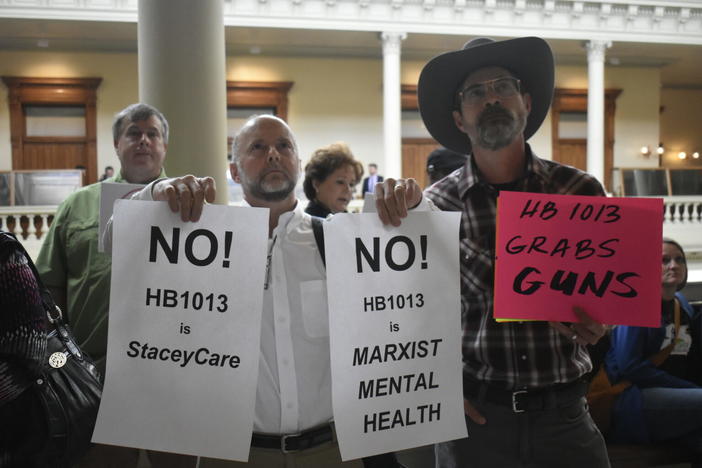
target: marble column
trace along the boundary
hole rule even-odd
[[[188,174],[214,177],[217,185],[217,203],[227,203],[227,184],[226,180],[227,162],[225,48],[223,16],[223,0],[149,0],[138,2],[138,43],[139,95],[140,101],[153,105],[163,112],[169,122],[170,129],[169,142],[165,165],[168,176],[178,176]]]
[[[389,32],[384,32],[380,35],[383,46],[383,96],[384,146],[382,174],[386,177],[398,178],[402,176],[401,171],[402,166],[401,143],[401,89],[400,62],[401,42],[407,37],[405,33]]]
[[[588,97],[587,120],[587,171],[604,184],[604,126],[605,122],[604,115],[604,62],[606,49],[612,46],[610,41],[592,40],[584,44],[588,57]]]

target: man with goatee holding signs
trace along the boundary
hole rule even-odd
[[[492,316],[497,194],[500,190],[600,196],[605,194],[601,184],[591,176],[574,168],[538,158],[526,142],[538,129],[548,112],[553,93],[554,73],[553,56],[548,44],[540,38],[529,37],[496,42],[487,38],[473,39],[462,50],[446,53],[432,59],[423,69],[418,84],[419,107],[425,125],[434,138],[447,148],[470,156],[464,166],[428,189],[425,194],[440,210],[463,211],[460,238],[463,340],[463,388],[468,438],[436,445],[437,466],[444,468],[463,467],[540,467],[608,467],[609,463],[603,438],[588,414],[583,378],[592,368],[586,345],[598,341],[606,329],[581,309],[573,310],[579,321],[568,325],[558,322],[496,322]],[[376,189],[379,212],[386,223],[399,225],[403,213],[397,210],[392,180]],[[408,199],[408,207],[419,201]],[[385,198],[392,200],[387,210]]]
[[[246,205],[270,209],[269,225],[268,260],[264,289],[261,337],[261,350],[251,451],[248,463],[201,458],[199,468],[246,466],[272,468],[294,466],[303,468],[363,467],[374,468],[399,466],[393,453],[342,463],[332,425],[331,376],[326,291],[326,271],[314,237],[311,217],[304,212],[293,192],[301,170],[296,141],[288,125],[282,120],[271,115],[261,115],[248,119],[233,142],[233,159],[230,169],[234,180],[242,185]],[[214,201],[215,188],[212,178],[185,177],[160,180],[146,187],[136,198],[167,201],[174,212],[180,212],[182,221],[198,221],[205,201]],[[409,183],[408,188],[415,198],[422,197],[417,184]]]

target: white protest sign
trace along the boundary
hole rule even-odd
[[[370,192],[366,192],[364,196],[364,201],[362,209],[362,213],[372,213],[377,212],[375,201],[375,197],[374,193]]]
[[[98,252],[104,252],[103,235],[109,220],[113,213],[113,206],[116,199],[127,199],[134,193],[142,189],[145,185],[138,184],[102,182],[100,187],[101,191],[100,198],[100,212],[98,230]]]
[[[399,228],[383,227],[376,214],[337,214],[324,226],[329,309],[333,410],[342,459],[346,460],[466,437],[466,428],[463,410],[458,238],[460,213],[454,212],[410,213]]]
[[[206,205],[199,223],[185,223],[162,202],[118,200],[115,204],[113,250],[106,379],[93,442],[225,459],[247,461],[252,431],[259,360],[259,347],[264,273],[267,251],[268,209]]]

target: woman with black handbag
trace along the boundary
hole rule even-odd
[[[79,459],[89,447],[101,395],[100,377],[90,359],[81,352],[46,288],[42,285],[33,263],[21,244],[10,234],[0,231],[0,422],[0,468],[69,467]]]
[[[43,447],[48,434],[39,397],[31,389],[34,382],[42,373],[46,349],[46,318],[37,282],[23,252],[17,249],[4,237],[8,234],[0,232],[0,299],[0,421],[0,467],[23,466],[42,466],[35,456]]]

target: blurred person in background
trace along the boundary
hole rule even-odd
[[[429,179],[428,185],[431,185],[460,168],[464,165],[467,159],[467,155],[455,152],[444,147],[440,147],[430,153],[427,160],[427,166],[426,168]]]
[[[377,164],[373,163],[368,164],[368,168],[369,176],[363,179],[362,190],[362,198],[366,192],[374,193],[376,184],[383,182],[384,178],[377,172],[378,168]]]
[[[347,145],[343,143],[335,143],[315,151],[305,168],[305,178],[303,184],[304,193],[310,201],[304,211],[313,216],[325,218],[330,214],[346,211],[349,203],[353,198],[356,186],[359,182],[363,174],[363,166],[354,157]]]

